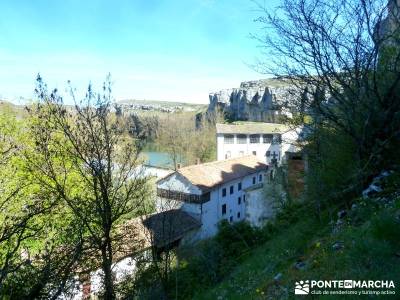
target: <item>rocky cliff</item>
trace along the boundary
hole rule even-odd
[[[263,121],[270,122],[277,122],[282,114],[289,113],[283,109],[293,96],[289,84],[283,80],[277,79],[266,79],[262,80],[242,82],[239,88],[226,89],[209,95],[209,105],[207,111],[208,115],[214,113],[218,110],[223,111],[227,117],[233,120]]]
[[[381,21],[376,24],[374,35],[376,42],[382,41],[386,44],[398,45],[399,41],[398,37],[399,33],[400,19],[400,0],[389,0],[387,6],[387,14],[385,18]]]

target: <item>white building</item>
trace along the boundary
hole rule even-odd
[[[218,223],[222,220],[233,222],[241,221],[246,219],[246,194],[245,190],[251,187],[255,187],[262,188],[265,177],[268,167],[265,162],[252,155],[237,158],[190,166],[182,168],[162,179],[157,182],[157,211],[163,211],[173,209],[180,209],[193,217],[201,223],[201,227],[190,236],[185,237],[186,241],[190,240],[194,241],[210,237],[216,234],[218,229]]]
[[[282,124],[255,122],[236,122],[229,124],[216,124],[217,138],[217,159],[221,160],[249,155],[255,155],[261,160],[270,164],[273,158],[275,158],[279,164],[285,159],[285,154],[298,151],[295,146],[299,134],[297,130],[291,129],[287,126]]]

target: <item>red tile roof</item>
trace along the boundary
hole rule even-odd
[[[184,167],[175,172],[183,176],[194,185],[204,191],[208,191],[215,186],[249,175],[268,168],[267,164],[253,155],[241,157],[201,164]],[[173,174],[168,176],[160,180],[164,180]]]

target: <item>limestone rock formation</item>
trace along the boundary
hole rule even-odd
[[[239,88],[226,89],[209,95],[210,102],[208,108],[207,113],[212,113],[219,109],[223,111],[230,119],[235,120],[261,121],[270,122],[277,122],[281,115],[290,113],[285,109],[292,98],[293,94],[289,84],[283,80],[284,79],[270,79],[242,82]]]
[[[400,21],[400,0],[388,0],[387,9],[387,16],[380,22],[378,22],[375,28],[374,37],[377,42],[384,39],[386,44],[398,44],[398,40]]]

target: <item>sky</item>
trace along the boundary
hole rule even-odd
[[[50,88],[66,89],[66,83],[69,79],[78,91],[84,91],[90,81],[96,89],[100,87],[107,74],[111,73],[113,84],[113,94],[116,100],[128,99],[180,101],[196,103],[208,103],[208,93],[227,88],[238,87],[241,81],[261,79],[266,77],[249,66],[262,57],[258,44],[250,35],[260,33],[261,25],[254,21],[260,14],[253,1],[249,0],[87,0],[0,0],[0,98],[21,103],[20,97],[34,98],[35,77],[39,72]],[[267,0],[266,6],[274,7],[277,0]]]

